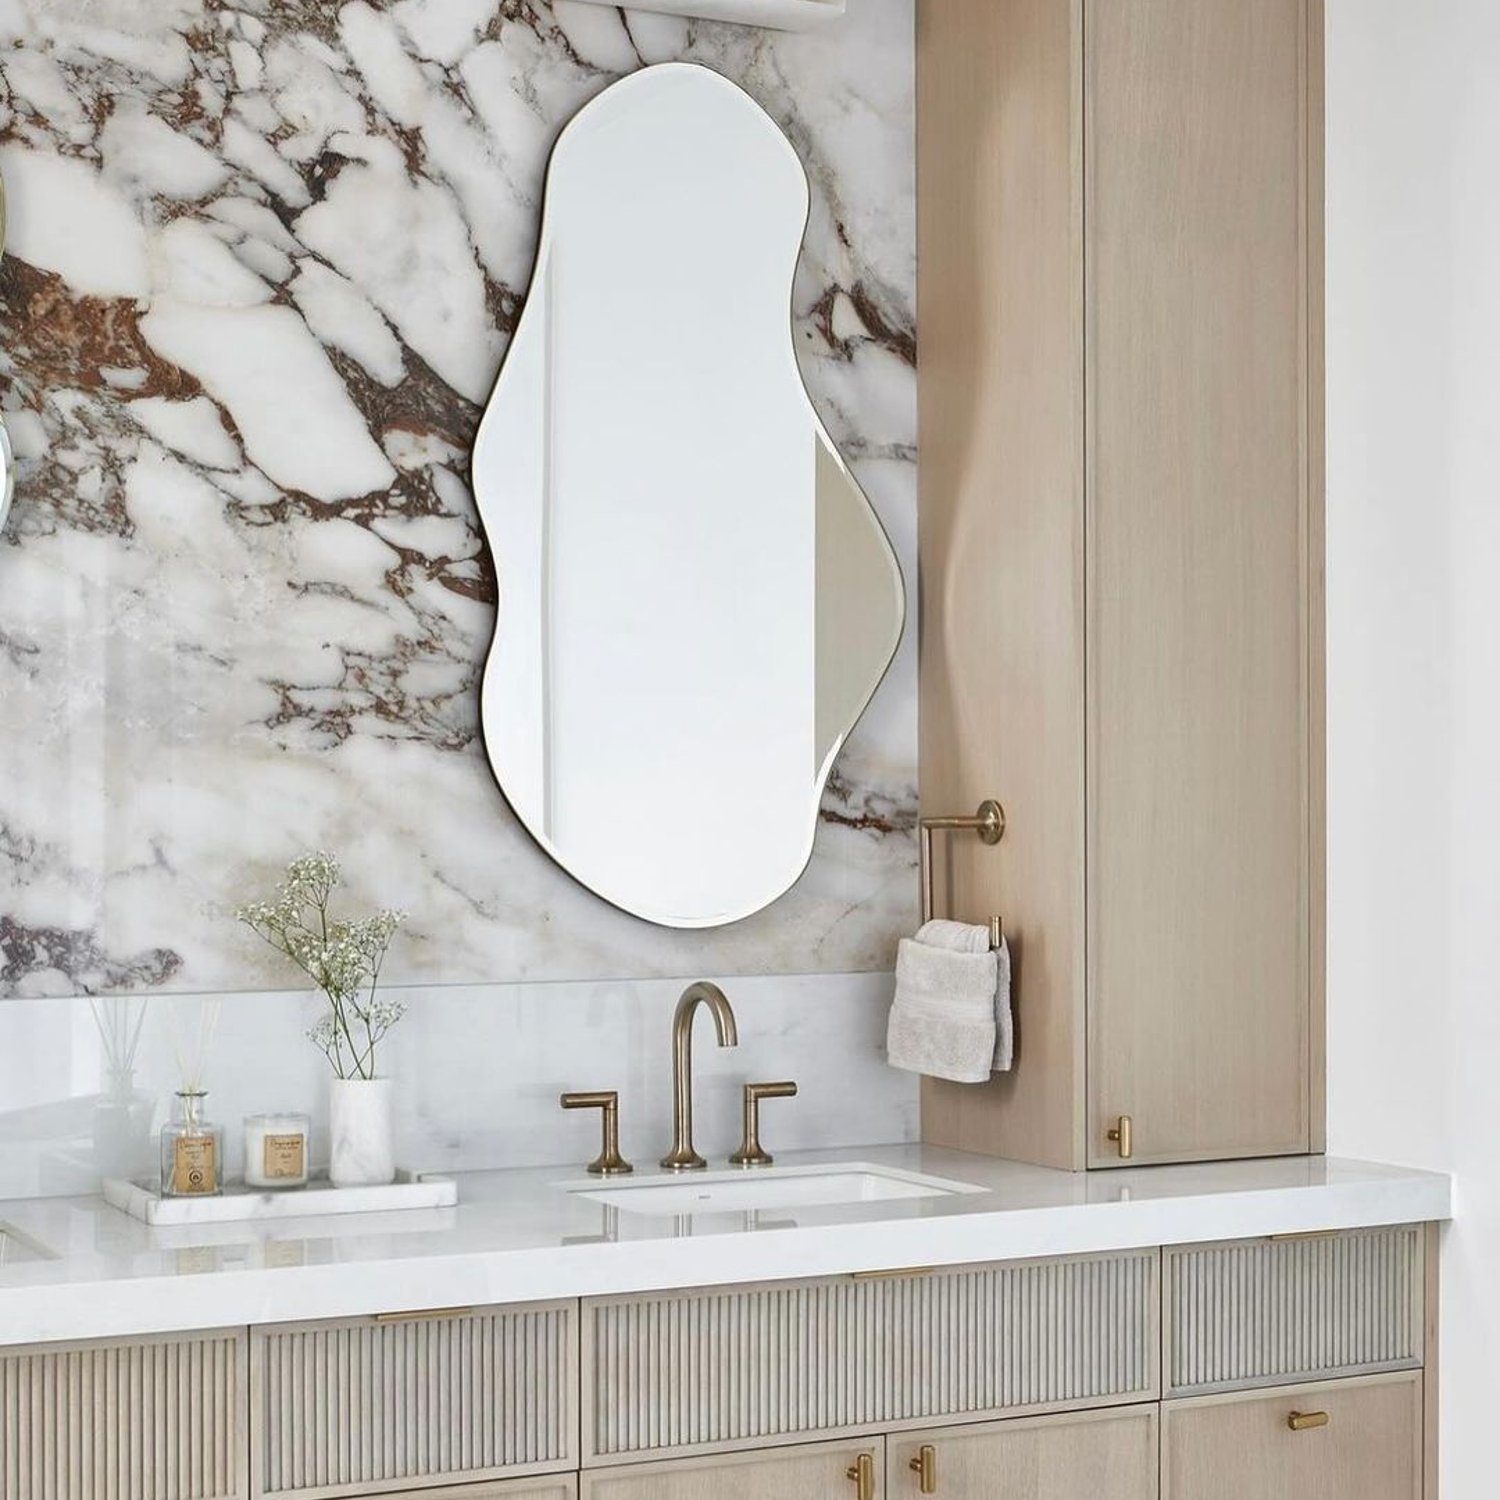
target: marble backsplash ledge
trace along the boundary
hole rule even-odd
[[[327,1063],[303,1034],[322,1011],[316,995],[279,992],[211,997],[158,996],[0,1002],[0,1199],[95,1192],[100,1176],[155,1173],[156,1136],[177,1086],[177,1043],[194,1035],[205,1006],[218,1006],[218,1026],[205,1069],[209,1116],[225,1126],[229,1175],[241,1172],[241,1124],[247,1113],[304,1110],[314,1115],[313,1161],[327,1164]],[[382,1046],[381,1071],[397,1079],[398,1156],[403,1165],[431,1171],[557,1164],[581,1166],[599,1149],[596,1117],[561,1111],[556,1100],[564,1090],[607,1088],[621,1093],[622,1148],[639,1170],[651,1169],[671,1143],[670,1028],[680,982],[456,986],[393,992],[410,1010]],[[890,976],[818,976],[723,979],[739,1020],[740,1046],[714,1047],[706,1020],[695,1048],[695,1121],[699,1150],[719,1162],[739,1144],[741,1084],[795,1078],[800,1095],[767,1109],[763,1134],[768,1150],[870,1145],[918,1138],[917,1080],[885,1065],[884,1034]]]
[[[586,895],[532,846],[505,806],[477,745],[477,680],[498,592],[467,488],[467,450],[529,277],[547,151],[569,114],[612,79],[651,61],[704,61],[745,86],[787,131],[809,170],[814,208],[793,297],[797,344],[816,405],[888,528],[911,587],[916,583],[913,0],[865,0],[826,34],[788,35],[586,5],[471,6],[433,0],[100,6],[92,0],[19,0],[0,11],[0,164],[10,196],[9,240],[0,272],[0,396],[21,462],[16,505],[0,545],[0,699],[5,705],[0,803],[0,996],[277,990],[291,978],[229,915],[297,853],[324,846],[344,856],[354,902],[412,911],[390,977],[409,984],[889,970],[896,937],[915,921],[916,707],[914,631],[835,770],[807,876],[767,913],[714,933],[669,933],[645,926]],[[733,838],[734,787],[714,816]]]

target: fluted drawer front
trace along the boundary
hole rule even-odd
[[[566,1302],[392,1320],[369,1319],[260,1329],[254,1335],[252,1382],[252,1475],[256,1496],[327,1497],[381,1493],[424,1486],[576,1467],[576,1303]]]
[[[0,1353],[0,1495],[5,1500],[242,1500],[246,1493],[244,1420],[246,1340],[241,1331],[225,1331],[129,1342],[34,1346]]]
[[[1423,1247],[1419,1225],[1344,1232],[1333,1236],[1245,1241],[1166,1250],[1166,1376],[1170,1394],[1180,1395],[1417,1367],[1423,1360]]]
[[[884,1279],[844,1278],[587,1302],[584,1317],[585,1464],[615,1462],[634,1456],[786,1441],[803,1435],[886,1429],[997,1412],[1148,1399],[1157,1393],[1157,1251],[973,1267]]]

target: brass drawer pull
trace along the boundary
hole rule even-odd
[[[470,1316],[475,1312],[472,1306],[452,1307],[414,1310],[403,1312],[387,1312],[374,1314],[372,1321],[378,1324],[394,1324],[414,1322],[448,1320]]]
[[[846,1471],[846,1477],[856,1485],[856,1500],[875,1500],[875,1484],[874,1457],[869,1453],[861,1453]]]
[[[1116,1125],[1107,1132],[1106,1138],[1111,1142],[1117,1144],[1118,1154],[1121,1159],[1131,1159],[1133,1155],[1133,1125],[1132,1116],[1122,1115],[1117,1118]]]
[[[1288,1416],[1287,1424],[1291,1431],[1300,1432],[1330,1426],[1331,1417],[1326,1411],[1309,1412],[1305,1413],[1294,1411]]]
[[[935,1446],[924,1443],[909,1463],[909,1468],[919,1476],[919,1492],[924,1495],[931,1495],[937,1493],[936,1460]]]

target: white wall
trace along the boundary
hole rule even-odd
[[[1500,5],[1488,0],[1328,0],[1329,824],[1330,1150],[1449,1170],[1458,1176],[1458,1219],[1445,1239],[1442,1377],[1444,1500],[1494,1495],[1494,1352],[1500,1344],[1500,684]]]

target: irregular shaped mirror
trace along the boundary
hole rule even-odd
[[[905,594],[889,540],[812,408],[796,362],[790,323],[791,285],[810,206],[807,178],[790,144],[771,119],[733,83],[696,64],[664,64],[627,76],[584,107],[562,133],[550,162],[541,239],[529,297],[475,443],[473,488],[501,581],[498,623],[483,681],[482,722],[488,757],[512,808],[540,845],[581,883],[619,907],[661,925],[688,928],[726,924],[767,906],[796,882],[811,854],[821,793],[836,757],[891,661],[902,628]]]

